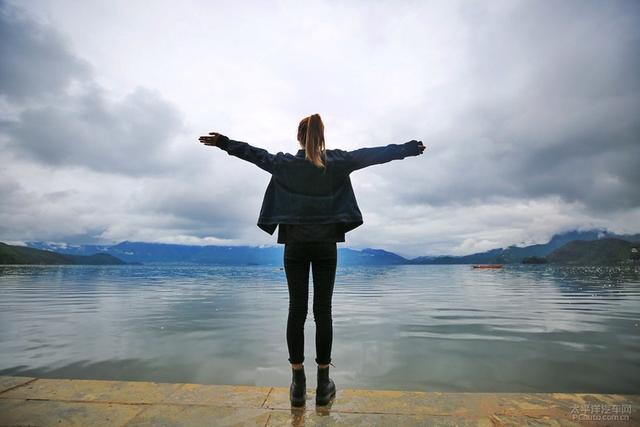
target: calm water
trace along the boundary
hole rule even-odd
[[[533,392],[566,391],[638,393],[640,382],[640,268],[513,266],[499,270],[475,270],[468,265],[443,266],[339,267],[334,291],[333,318],[334,331],[332,376],[338,387],[440,391],[510,391]],[[284,271],[277,267],[149,266],[0,266],[0,374],[51,377],[289,386],[291,377],[285,333],[289,297]],[[315,348],[311,293],[305,336],[305,364],[310,388],[315,386]]]

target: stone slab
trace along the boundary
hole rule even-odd
[[[24,384],[36,379],[32,377],[16,376],[0,376],[0,393],[4,392],[8,390]]]
[[[118,403],[154,403],[162,401],[182,386],[182,384],[129,381],[62,379],[38,378],[34,381],[0,394],[0,398],[44,399],[51,400],[84,401]]]
[[[338,389],[336,396],[328,406],[315,406],[315,389],[307,389],[307,401],[304,407],[290,407],[288,387],[259,387],[235,385],[211,385],[95,380],[79,380],[0,376],[0,426],[128,426],[187,426],[210,425],[233,426],[317,426],[371,426],[582,426],[639,426],[640,395],[595,394],[591,393],[451,393],[428,391]]]
[[[263,409],[213,406],[189,405],[164,405],[152,405],[127,422],[123,427],[185,427],[208,426],[265,426],[272,411]]]
[[[165,399],[165,403],[180,404],[198,404],[202,405],[261,408],[265,402],[272,387],[265,387],[234,385],[214,385],[184,384]]]
[[[54,426],[59,427],[63,426],[68,427],[107,427],[120,426],[137,415],[144,408],[134,405],[107,403],[72,402],[63,401],[43,400],[0,399],[0,426],[36,426],[41,427]]]

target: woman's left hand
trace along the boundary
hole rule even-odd
[[[223,135],[219,133],[215,132],[210,132],[209,135],[205,136],[201,136],[199,137],[199,141],[204,144],[210,146],[216,146],[219,140]]]

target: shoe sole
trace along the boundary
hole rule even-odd
[[[306,394],[305,397],[298,399],[296,399],[290,398],[291,405],[297,407],[304,406],[306,402],[306,396],[307,398]]]
[[[327,405],[335,396],[336,395],[336,391],[333,391],[330,395],[326,396],[318,397],[317,395],[316,400],[316,405],[323,406]]]

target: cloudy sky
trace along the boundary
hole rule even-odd
[[[640,1],[391,1],[387,2],[343,1],[153,1],[8,1],[0,2],[0,241],[16,243],[31,240],[74,243],[113,243],[124,240],[200,244],[269,245],[277,239],[255,226],[269,174],[218,149],[199,144],[197,137],[212,130],[276,153],[297,151],[296,130],[300,118],[319,112],[325,123],[327,147],[349,150],[419,139],[428,147],[423,155],[355,171],[351,179],[366,223],[348,234],[342,246],[383,248],[407,256],[472,253],[497,247],[546,242],[555,232],[602,227],[621,233],[640,233]]]

